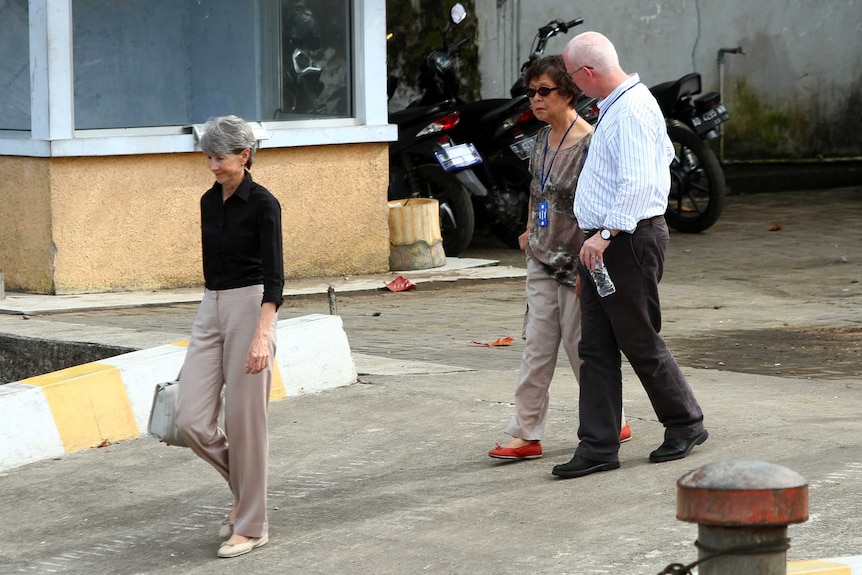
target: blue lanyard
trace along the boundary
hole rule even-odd
[[[558,147],[553,154],[547,173],[545,173],[545,163],[547,152],[549,148],[549,141],[550,131],[549,133],[543,153],[542,160],[540,178],[540,187],[542,195],[544,196],[544,191],[548,180],[550,176],[554,161],[568,134],[579,118],[579,116],[576,111],[576,116],[575,118],[566,131]]]
[[[618,100],[627,92],[642,82],[639,81],[634,84],[630,86],[620,93],[617,97],[612,100],[608,106],[604,108],[594,127],[594,131],[596,130],[599,124],[604,117],[611,106]]]

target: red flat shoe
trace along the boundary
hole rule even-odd
[[[542,457],[542,449],[540,441],[534,441],[521,447],[515,448],[503,447],[497,444],[495,448],[489,451],[488,455],[493,458],[512,460],[519,460],[534,459]]]
[[[627,422],[620,432],[620,443],[625,442],[631,440],[632,436],[631,428]]]

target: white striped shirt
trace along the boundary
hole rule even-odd
[[[634,232],[638,221],[660,215],[666,211],[670,186],[669,165],[675,155],[660,108],[647,87],[640,83],[638,74],[633,74],[605,98],[598,102],[600,116],[578,184],[573,211],[581,228],[587,230],[603,228]]]

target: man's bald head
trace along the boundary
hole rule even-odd
[[[602,73],[614,72],[620,68],[618,55],[614,46],[608,38],[599,32],[589,31],[575,36],[566,46],[564,58],[575,68],[585,66]]]

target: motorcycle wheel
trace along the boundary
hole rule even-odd
[[[682,124],[674,122],[668,124],[668,134],[674,146],[675,157],[671,164],[671,185],[665,217],[669,226],[681,233],[696,233],[706,230],[717,221],[723,210],[725,203],[725,181],[722,169],[714,153],[699,136]]]
[[[525,231],[529,216],[529,192],[531,177],[526,162],[512,158],[501,158],[491,163],[489,169],[494,181],[497,195],[492,209],[494,210],[491,232],[507,247],[514,249],[520,249],[518,238]]]
[[[455,180],[453,176],[442,171],[438,165],[423,165],[415,168],[415,175],[420,187],[419,196],[436,199],[439,203],[441,232],[444,251],[447,256],[457,257],[469,246],[474,232],[475,222],[475,216],[469,192]]]

